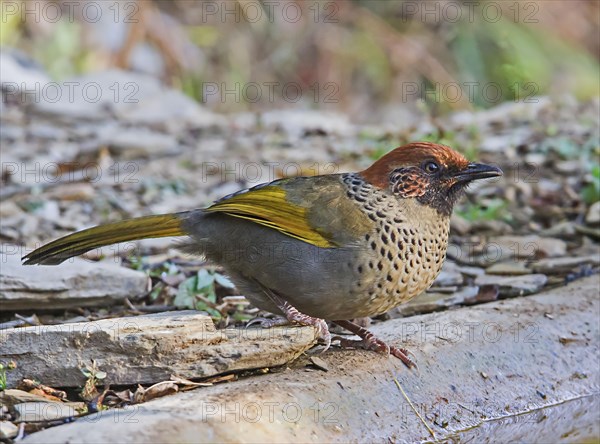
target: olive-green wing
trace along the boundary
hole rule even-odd
[[[276,181],[225,197],[206,209],[207,212],[220,212],[235,217],[243,218],[277,230],[287,235],[320,247],[327,248],[335,247],[350,243],[369,229],[369,220],[347,196],[343,184],[337,175],[313,177],[300,177]]]

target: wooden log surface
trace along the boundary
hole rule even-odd
[[[454,439],[477,442],[520,441],[537,442],[596,440],[600,433],[598,414],[600,403],[599,276],[592,276],[567,286],[536,295],[383,322],[372,327],[373,332],[394,344],[402,344],[414,352],[420,371],[409,371],[396,360],[372,352],[334,349],[320,356],[330,369],[326,372],[308,368],[302,358],[288,370],[176,394],[119,410],[109,410],[26,437],[24,443],[109,442],[307,442],[409,442]],[[188,351],[198,361],[203,360],[197,348]],[[132,359],[144,350],[131,348]],[[148,335],[158,335],[162,328],[155,328]]]
[[[47,385],[61,387],[75,387],[84,385],[86,378],[81,371],[94,360],[98,368],[108,374],[103,382],[113,385],[133,385],[168,380],[171,375],[198,378],[239,370],[278,366],[291,361],[316,343],[316,331],[311,327],[280,327],[268,329],[257,328],[216,330],[210,317],[194,311],[182,311],[49,326],[36,326],[0,331],[0,357],[5,361],[14,360],[18,367],[7,374],[9,387],[24,378],[36,379]]]

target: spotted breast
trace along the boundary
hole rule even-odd
[[[348,190],[347,195],[360,206],[373,223],[373,230],[365,235],[363,253],[360,260],[353,264],[356,278],[352,291],[366,299],[362,302],[369,308],[364,315],[376,313],[381,314],[398,305],[411,299],[429,288],[441,270],[446,253],[449,229],[449,215],[440,215],[436,209],[424,205],[415,198],[400,197],[385,189],[379,189],[366,182],[357,174],[346,174],[341,177]]]

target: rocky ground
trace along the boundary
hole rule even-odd
[[[34,378],[62,368],[59,341],[55,360],[45,361],[45,373],[21,366],[17,351],[7,352],[6,341],[15,332],[35,328],[35,341],[45,341],[42,326],[76,324],[80,330],[84,322],[193,308],[211,317],[218,328],[238,327],[259,313],[238,294],[218,267],[203,264],[202,259],[182,255],[168,238],[102,249],[55,268],[20,266],[20,257],[39,244],[78,229],[131,216],[178,211],[203,206],[230,192],[287,175],[313,175],[361,169],[390,149],[412,140],[438,140],[464,152],[469,158],[501,166],[505,177],[473,185],[453,215],[451,244],[443,271],[429,292],[373,321],[440,311],[481,304],[540,293],[597,273],[600,267],[600,230],[599,101],[580,103],[570,97],[533,99],[531,103],[507,103],[485,111],[466,111],[435,119],[418,113],[393,126],[357,125],[342,115],[309,111],[276,111],[259,114],[215,115],[177,91],[166,89],[151,78],[115,70],[72,80],[76,86],[99,85],[102,96],[95,103],[76,94],[56,101],[25,91],[50,82],[44,73],[14,63],[12,78],[3,71],[3,99],[1,105],[2,183],[0,208],[2,253],[2,270],[0,274],[1,370],[11,389],[20,383],[22,389],[3,407],[2,438],[12,438],[106,406],[124,407],[145,399],[142,393],[165,376],[148,377],[143,365],[122,381],[118,391],[102,392],[101,386],[111,383],[111,349],[97,349],[94,362],[75,362],[62,381],[39,379],[39,383],[69,390],[57,400],[72,409],[53,418],[19,419],[15,406],[50,396],[49,391],[22,384],[22,377]],[[210,372],[190,368],[157,396],[195,387],[189,378],[217,378],[224,373],[238,377],[243,368],[223,365]],[[292,354],[282,345],[281,360],[268,361],[260,372],[269,372],[311,347],[315,338],[308,333]],[[76,394],[72,388],[84,386],[91,390],[87,397]],[[238,343],[241,351],[255,343],[254,337]],[[139,395],[134,386],[138,381],[147,385]],[[310,369],[322,365],[315,356]],[[14,360],[18,368],[5,370]],[[256,361],[245,368],[256,369]]]

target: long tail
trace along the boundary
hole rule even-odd
[[[70,258],[79,255],[96,248],[122,242],[151,238],[186,235],[181,226],[181,222],[189,212],[166,214],[140,217],[93,227],[62,237],[35,250],[23,257],[24,265],[40,264],[45,265],[57,265]]]

